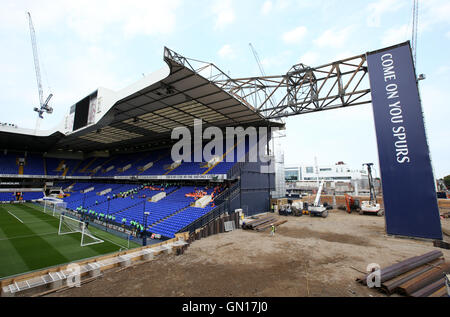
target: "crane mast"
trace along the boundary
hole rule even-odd
[[[32,46],[34,61],[36,76],[38,88],[39,96],[40,108],[44,103],[43,96],[43,92],[41,78],[39,63],[37,48],[35,32],[30,12],[27,12],[29,22],[30,34]]]
[[[262,76],[266,76],[263,68],[258,55],[256,51],[251,43],[249,43],[249,45],[251,49],[257,63],[260,71],[262,75]]]
[[[411,36],[412,44],[412,51],[414,64],[416,64],[417,41],[418,25],[418,10],[419,12],[418,5],[418,0],[413,0],[413,14],[412,33],[412,38]]]
[[[376,203],[376,193],[374,185],[374,183],[372,175],[372,169],[373,163],[364,163],[363,166],[366,165],[367,167],[368,173],[369,191],[370,197],[370,201]]]
[[[38,116],[36,124],[36,131],[39,127],[40,119],[43,119],[43,113],[50,113],[54,112],[52,108],[48,106],[48,104],[53,95],[49,93],[49,95],[44,102],[44,99],[41,76],[39,62],[38,52],[37,48],[36,37],[34,28],[30,12],[27,12],[30,32],[31,41],[34,61],[35,70],[38,89],[39,97],[39,107],[34,107],[34,111],[38,112]]]

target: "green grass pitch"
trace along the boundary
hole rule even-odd
[[[90,226],[89,231],[105,242],[98,244],[80,247],[81,233],[75,233],[64,235],[58,235],[59,218],[43,212],[43,208],[35,204],[27,203],[25,204],[0,204],[0,278],[54,266],[117,251],[128,248],[128,241],[106,232]],[[130,242],[130,248],[141,246],[133,242]]]

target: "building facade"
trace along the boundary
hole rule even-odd
[[[343,162],[339,162],[333,165],[322,165],[318,166],[310,165],[289,165],[285,166],[285,178],[286,182],[293,182],[306,181],[317,182],[317,180],[346,182],[350,182],[363,179],[367,179],[367,170],[362,167],[359,169],[353,169]]]
[[[356,195],[361,194],[368,194],[369,190],[368,175],[367,171],[362,165],[360,169],[353,169],[343,162],[339,162],[333,165],[322,165],[318,166],[310,165],[289,165],[285,166],[285,176],[286,188],[288,195],[305,191],[309,192],[317,190],[319,182],[324,181],[324,192],[343,193],[352,193]],[[381,182],[377,175],[376,170],[374,170],[372,175],[374,178],[374,186],[377,193],[381,193]]]

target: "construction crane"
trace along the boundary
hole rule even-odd
[[[412,32],[411,38],[412,46],[412,51],[414,64],[416,64],[417,41],[418,18],[418,10],[419,12],[418,5],[418,0],[413,0],[413,13]]]
[[[416,69],[417,71],[417,47],[418,25],[418,15],[419,9],[418,4],[418,0],[413,0],[412,25],[411,46],[412,54],[413,58],[413,62]],[[420,81],[426,79],[426,76],[423,74],[419,74],[416,81]]]
[[[364,163],[363,166],[366,165],[368,170],[369,193],[370,194],[369,199],[369,201],[362,201],[361,203],[361,207],[360,214],[370,213],[379,215],[380,216],[384,215],[384,211],[381,207],[379,203],[377,203],[376,197],[376,193],[374,185],[374,183],[372,175],[372,169],[373,163]]]
[[[259,58],[259,56],[254,47],[252,44],[253,43],[249,43],[250,48],[254,56],[262,76],[265,77],[266,77],[266,75],[261,62]],[[265,93],[265,97],[268,98],[268,103],[271,104],[272,107],[275,106],[274,100],[273,100],[272,96],[267,95],[267,93]]]
[[[249,45],[254,56],[260,71],[262,76],[266,76],[266,75],[262,66],[262,63],[261,63],[258,55],[256,51],[251,43],[249,43]]]
[[[328,216],[328,212],[326,206],[320,204],[320,199],[321,195],[324,185],[324,181],[323,179],[320,183],[313,205],[308,205],[308,211],[311,217],[312,216],[319,216],[325,218]]]
[[[34,111],[38,113],[38,116],[36,124],[36,131],[39,127],[40,119],[43,119],[43,114],[46,113],[51,114],[53,111],[52,107],[49,106],[49,102],[53,95],[51,92],[44,102],[42,83],[40,71],[38,52],[37,48],[36,37],[34,28],[30,12],[27,12],[30,31],[30,35],[31,39],[34,61],[39,97],[39,107],[34,107]]]

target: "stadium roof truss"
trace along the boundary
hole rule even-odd
[[[355,56],[330,63],[317,67],[310,67],[301,63],[293,66],[286,74],[273,76],[253,77],[232,79],[212,64],[186,58],[166,48],[166,56],[198,72],[210,74],[209,79],[221,88],[266,119],[278,119],[284,117],[312,112],[362,104],[366,104],[371,102],[367,63],[365,54]],[[194,67],[192,63],[204,63],[203,67]]]
[[[202,119],[204,127],[211,126],[225,127],[229,126],[264,125],[284,125],[280,118],[301,114],[369,103],[371,102],[367,63],[365,54],[354,56],[317,67],[310,67],[300,63],[292,67],[285,75],[239,78],[232,78],[226,74],[213,64],[185,57],[168,48],[164,48],[164,59],[169,67],[169,73],[155,81],[147,81],[125,89],[125,93],[115,99],[103,115],[96,123],[66,134],[55,131],[47,136],[31,136],[17,132],[10,140],[11,133],[0,132],[1,143],[7,142],[5,148],[15,148],[34,150],[54,150],[58,149],[79,151],[108,150],[148,146],[169,140],[172,129],[176,127],[193,127],[194,119]]]
[[[267,125],[267,120],[244,100],[239,100],[216,84],[214,80],[221,80],[228,77],[211,63],[204,63],[198,68],[191,67],[194,60],[188,60],[167,48],[165,48],[164,58],[170,69],[169,76],[116,102],[105,116],[107,123],[103,128],[102,120],[94,127],[68,135],[59,142],[58,146],[82,150],[106,148],[113,144],[116,147],[133,144],[137,145],[169,138],[172,130],[177,127],[193,128],[194,119],[202,119],[204,127],[213,126],[223,127],[243,125]]]

